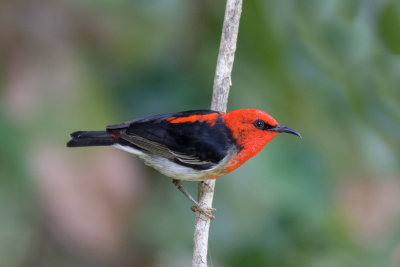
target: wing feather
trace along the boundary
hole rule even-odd
[[[107,127],[108,132],[117,134],[124,142],[124,140],[147,153],[163,157],[185,166],[189,166],[198,169],[209,169],[216,165],[226,156],[231,145],[235,143],[229,129],[224,125],[219,116],[216,123],[212,125],[199,121],[183,123],[169,123],[168,118],[182,118],[194,115],[202,115],[216,113],[215,111],[205,110],[191,111],[157,115],[135,120],[128,123],[124,123]]]
[[[147,151],[153,154],[164,157],[169,159],[173,159],[174,155],[170,153],[169,149],[165,146],[159,143],[151,141],[145,138],[135,135],[130,135],[122,134],[121,137],[125,140],[133,144],[138,147]]]
[[[172,154],[180,161],[187,164],[199,165],[214,164],[216,163],[214,162],[201,160],[195,155],[187,155],[177,152],[171,151],[170,149],[170,153]]]

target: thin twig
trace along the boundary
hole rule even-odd
[[[227,108],[228,97],[231,84],[231,75],[236,47],[240,18],[242,10],[242,0],[227,0],[224,20],[220,45],[215,76],[214,80],[213,93],[211,107],[212,110],[221,111],[225,112]],[[208,241],[210,222],[209,218],[198,212],[196,212],[194,236],[194,245],[192,267],[207,267],[207,259]],[[198,188],[198,202],[201,207],[206,209],[211,208],[214,194],[215,180],[209,180],[204,182],[200,182]]]

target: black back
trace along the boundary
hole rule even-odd
[[[232,137],[230,130],[223,124],[220,113],[217,120],[214,125],[205,122],[196,121],[192,122],[171,123],[167,120],[172,117],[179,118],[195,115],[204,115],[218,112],[207,110],[196,110],[194,111],[189,111],[151,116],[116,125],[108,126],[107,129],[110,133],[117,133],[123,139],[129,142],[137,148],[136,144],[137,136],[150,141],[150,146],[146,146],[141,143],[140,149],[155,154],[162,153],[162,156],[169,158],[179,164],[197,169],[207,169],[219,163],[227,154],[230,148],[235,145],[235,141]],[[154,150],[154,143],[166,148],[171,152],[172,157],[169,157],[158,149]]]

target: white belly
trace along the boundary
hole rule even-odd
[[[229,156],[223,159],[219,164],[212,168],[207,170],[198,170],[178,164],[172,161],[160,156],[155,155],[147,154],[141,151],[128,146],[123,146],[119,144],[112,145],[117,148],[128,152],[136,155],[144,160],[145,164],[152,167],[157,170],[161,173],[171,178],[175,179],[191,181],[200,181],[209,179],[209,177],[217,175],[218,176],[225,171],[224,167]]]

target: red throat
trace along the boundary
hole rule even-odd
[[[225,124],[231,131],[233,136],[236,140],[237,145],[243,149],[235,156],[231,160],[226,167],[227,171],[230,172],[241,166],[246,161],[260,152],[263,148],[266,145],[275,137],[280,133],[270,131],[257,129],[254,125],[254,121],[260,119],[273,126],[277,125],[276,120],[271,116],[263,111],[252,109],[246,109],[244,110],[238,110],[225,114],[223,118]]]

